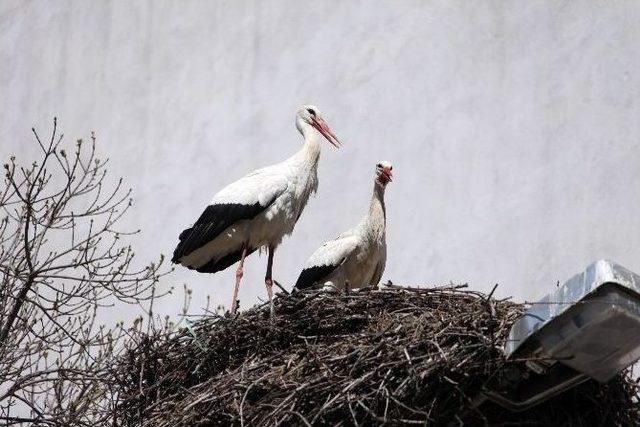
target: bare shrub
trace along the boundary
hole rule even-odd
[[[119,327],[111,328],[100,325],[102,308],[122,303],[136,304],[151,313],[156,284],[165,271],[161,270],[163,258],[143,268],[134,268],[134,252],[126,242],[129,233],[118,229],[118,222],[131,206],[131,190],[124,190],[122,178],[112,183],[107,174],[106,162],[96,157],[96,141],[93,133],[89,141],[78,140],[73,147],[65,147],[55,119],[50,139],[44,141],[34,129],[33,133],[41,151],[40,160],[29,165],[19,165],[13,156],[5,165],[4,188],[0,189],[0,422],[9,425],[32,423],[43,425],[94,425],[105,421],[111,416],[113,396],[109,391],[108,364],[126,336],[141,328],[142,323],[139,318],[132,328]]]

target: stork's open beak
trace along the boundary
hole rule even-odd
[[[333,145],[337,148],[341,148],[342,144],[331,130],[325,121],[320,117],[313,117],[313,126]]]

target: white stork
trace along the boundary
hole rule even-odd
[[[267,247],[268,255],[265,283],[273,313],[272,296],[272,269],[274,252],[284,236],[291,233],[305,206],[311,193],[315,193],[318,187],[317,168],[320,152],[320,145],[322,137],[338,148],[342,145],[333,133],[315,106],[308,105],[300,108],[296,115],[296,126],[304,139],[304,145],[298,152],[283,162],[254,171],[219,191],[192,227],[185,229],[179,236],[179,242],[173,253],[172,262],[203,273],[214,273],[225,269],[239,260],[231,310],[234,314],[237,309],[239,287],[243,273],[243,265],[246,257],[259,248]]]
[[[308,260],[295,285],[296,290],[322,285],[334,287],[338,289],[349,289],[367,286],[375,286],[379,283],[386,264],[386,212],[384,200],[385,187],[392,179],[392,165],[386,161],[381,161],[376,166],[376,173],[373,192],[368,213],[364,217],[357,226],[326,243],[316,250]]]

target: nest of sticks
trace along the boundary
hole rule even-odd
[[[204,317],[188,327],[169,334],[156,332],[146,336],[119,361],[114,381],[119,395],[116,417],[119,425],[177,426],[222,425],[425,425],[634,425],[640,418],[640,406],[637,401],[638,385],[627,371],[606,384],[589,381],[524,412],[512,413],[489,402],[477,407],[473,403],[484,384],[505,364],[502,348],[511,325],[523,311],[523,305],[501,300],[457,286],[440,288],[388,288],[354,292],[347,294],[310,291],[278,296],[275,300],[276,318],[272,322],[265,304],[234,315]]]

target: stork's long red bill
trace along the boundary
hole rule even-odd
[[[313,126],[333,145],[339,149],[342,145],[342,144],[331,130],[327,124],[323,119],[319,117],[315,117],[313,120]]]

